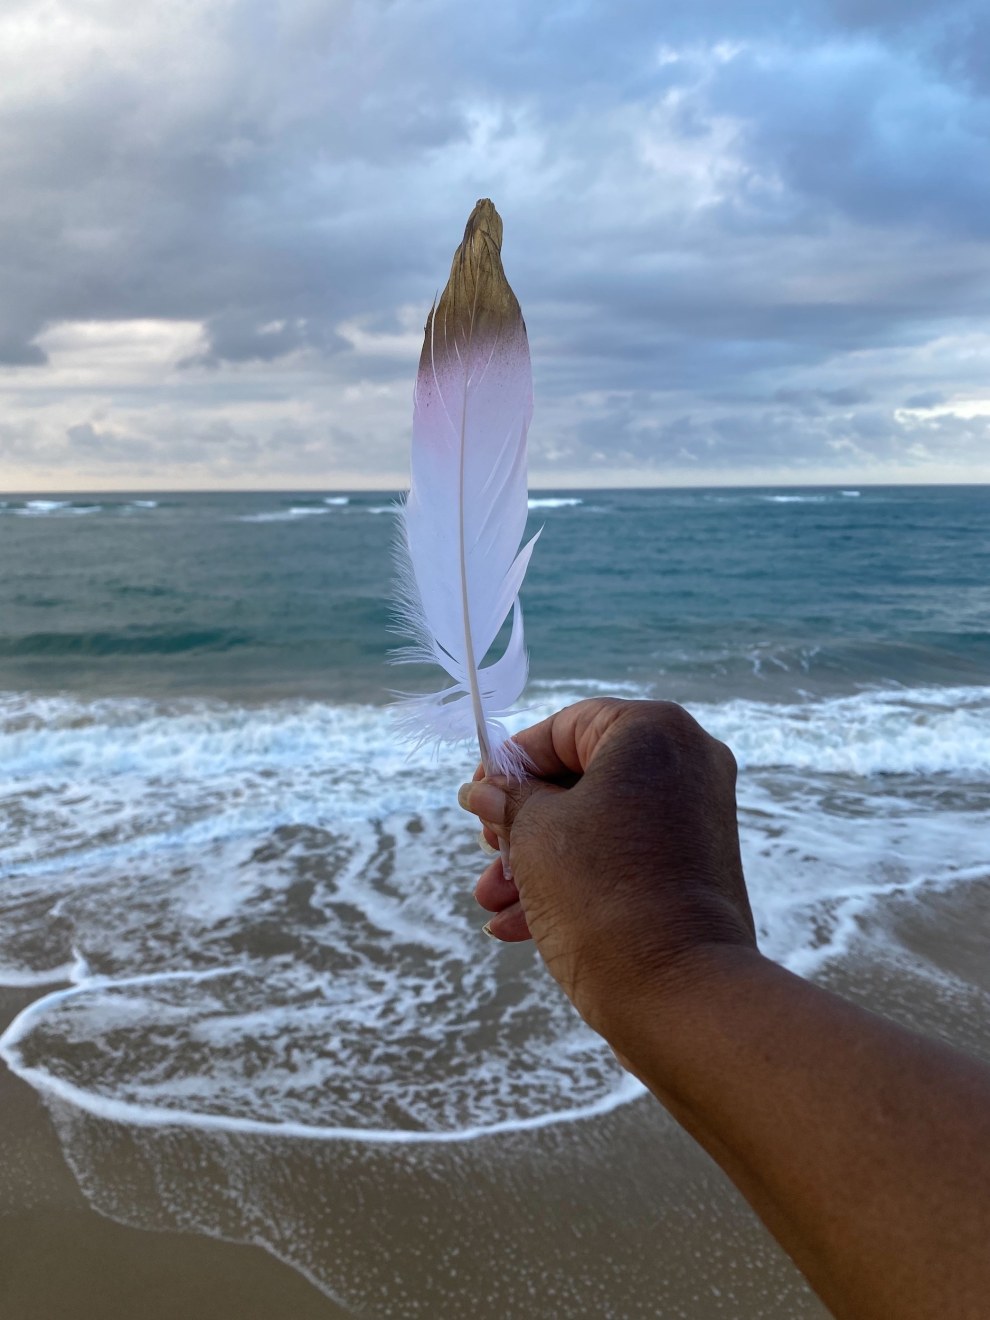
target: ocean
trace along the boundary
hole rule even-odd
[[[0,509],[0,984],[36,995],[0,1040],[1,1057],[45,1099],[78,1184],[96,1209],[122,1222],[259,1242],[321,1288],[338,1315],[650,1314],[640,1222],[620,1235],[601,1206],[593,1231],[609,1238],[607,1277],[548,1230],[526,1281],[533,1310],[506,1311],[455,1256],[450,1186],[466,1204],[482,1185],[509,1205],[541,1159],[540,1189],[522,1198],[546,1219],[557,1192],[550,1167],[572,1188],[595,1181],[589,1166],[653,1104],[551,987],[532,950],[487,942],[470,891],[484,859],[453,794],[475,765],[471,747],[411,753],[395,739],[389,691],[429,685],[435,674],[389,666],[394,498],[380,493],[6,496]],[[827,984],[867,977],[893,986],[914,1019],[977,1049],[986,1044],[990,803],[990,488],[859,488],[854,489],[537,492],[531,499],[531,528],[544,527],[522,592],[532,675],[517,727],[595,693],[679,700],[737,754],[744,863],[764,952]],[[733,1315],[711,1299],[685,1316]],[[737,1305],[747,1284],[725,1264]],[[643,1223],[660,1212],[642,1187]],[[780,1315],[819,1314],[792,1299]]]

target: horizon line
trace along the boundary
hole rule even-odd
[[[963,489],[990,488],[990,480],[864,481],[851,480],[831,482],[709,482],[694,484],[664,483],[632,485],[622,484],[535,484],[529,487],[529,493],[617,491],[647,491],[752,490],[775,489],[796,490],[889,489],[923,489],[928,488]],[[122,495],[155,493],[164,495],[249,494],[400,494],[408,489],[408,484],[375,486],[207,486],[185,487],[153,486],[89,486],[79,487],[0,489],[0,496],[51,495]]]

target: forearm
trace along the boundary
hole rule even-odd
[[[595,701],[577,704],[517,736],[534,772],[519,784],[470,784],[460,801],[512,848],[512,882],[496,859],[478,882],[478,901],[512,929],[491,925],[498,938],[534,937],[549,969],[591,1025],[600,1031],[739,1186],[836,1315],[846,1320],[975,1320],[990,1312],[990,1070],[945,1047],[912,1035],[787,973],[759,956],[739,854],[733,757],[684,711],[664,703]]]
[[[986,1316],[990,1294],[990,1070],[949,1049],[899,1028],[787,973],[748,949],[729,950],[703,961],[703,970],[671,993],[638,999],[634,1011],[614,1015],[606,1034],[655,1094],[727,1172],[837,1316],[880,1320]]]

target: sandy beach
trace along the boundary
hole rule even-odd
[[[651,1316],[805,1318],[825,1314],[716,1170],[648,1099],[597,1122],[486,1143],[426,1150],[328,1150],[323,1144],[215,1141],[201,1133],[130,1134],[62,1114],[58,1127],[85,1173],[91,1204],[68,1168],[47,1111],[34,1092],[3,1070],[2,1234],[0,1238],[0,1313],[8,1320],[169,1318],[328,1320],[341,1315],[458,1317]],[[193,1214],[238,1217],[226,1206],[232,1187],[257,1178],[255,1206],[243,1203],[242,1233],[266,1206],[269,1222],[254,1228],[321,1272],[326,1286],[337,1267],[342,1306],[262,1249],[184,1232],[132,1228],[103,1216],[92,1204],[153,1224]],[[210,1172],[198,1186],[191,1165]],[[18,1004],[7,994],[6,1014]]]
[[[5,1070],[2,1074],[0,1312],[7,1320],[172,1318],[325,1320],[341,1315],[463,1317],[684,1317],[688,1320],[821,1320],[823,1309],[716,1168],[647,1096],[595,1120],[451,1145],[391,1147],[264,1138],[178,1129],[133,1131],[54,1105],[54,1120],[34,1091]],[[860,1001],[987,1056],[986,1005],[990,976],[982,966],[990,880],[943,894],[892,902],[872,919],[886,924],[888,958],[849,956],[822,979]],[[5,1024],[33,996],[7,990],[2,999]],[[863,939],[875,950],[876,932],[863,922]],[[208,1227],[233,1241],[187,1231]]]

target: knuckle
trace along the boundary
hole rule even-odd
[[[736,779],[738,772],[738,762],[732,750],[726,743],[716,740],[716,753],[726,774],[733,783]]]

